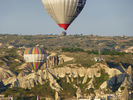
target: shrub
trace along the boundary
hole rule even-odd
[[[84,50],[80,48],[62,48],[62,52],[84,52]]]
[[[101,70],[101,76],[99,77],[95,77],[95,79],[93,83],[95,88],[98,89],[99,89],[100,86],[103,82],[108,80],[109,79],[109,75],[107,73],[106,74],[104,70]]]

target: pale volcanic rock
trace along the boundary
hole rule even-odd
[[[25,76],[29,74],[29,72],[28,72],[24,70],[25,71],[21,71],[18,75],[17,77],[19,77],[17,78],[21,77]]]
[[[67,83],[70,83],[70,80],[68,76],[66,76],[66,79]]]
[[[38,83],[42,84],[42,78],[38,77],[40,76],[36,74],[38,73],[31,73],[27,75],[20,78],[19,79],[20,87],[25,88],[29,88],[30,89],[36,85],[40,84]]]
[[[86,74],[82,82],[82,84],[86,83],[88,79],[88,75]]]
[[[99,73],[99,69],[97,68],[89,68],[88,67],[87,72],[88,77],[93,78],[91,77],[97,76],[95,77],[100,77],[101,75],[101,73]]]
[[[132,80],[133,76],[133,72],[132,68],[133,70],[132,66],[129,66],[126,72],[127,72],[127,73],[130,77]]]
[[[94,75],[93,78],[89,81],[87,85],[88,85],[87,87],[88,91],[90,88],[94,88],[93,81],[94,83]]]
[[[12,45],[10,45],[6,48],[11,49],[15,47]]]
[[[64,63],[64,59],[60,57],[59,58],[59,64],[58,62],[59,65]]]
[[[80,88],[78,88],[76,92],[76,95],[77,99],[81,98],[82,97],[82,93]]]
[[[96,77],[100,77],[101,73],[98,73],[99,69],[97,68],[88,68],[88,69],[83,67],[79,68],[78,67],[74,68],[67,67],[64,67],[60,68],[56,68],[49,70],[56,76],[58,76],[62,78],[66,76],[67,75],[70,77],[75,77],[73,78],[78,77],[79,74],[80,77],[84,77],[86,75],[90,78],[92,78],[95,74]]]
[[[53,68],[58,65],[62,64],[67,61],[72,60],[67,58],[70,58],[66,56],[62,56],[55,54],[57,53],[53,53],[47,57],[47,66],[46,64],[42,67],[46,66],[45,67],[49,68]],[[63,57],[65,57],[65,61],[64,58]],[[67,59],[67,60],[66,61],[66,59]]]
[[[87,72],[85,68],[83,67],[82,67],[77,70],[80,77],[86,76],[85,75]],[[88,69],[87,68],[87,70],[88,70]]]
[[[51,88],[57,91],[60,91],[62,89],[60,85],[58,84],[56,80],[52,75],[53,74],[48,73],[48,76],[50,83]]]
[[[0,47],[4,46],[3,45],[3,43],[0,43]]]
[[[113,68],[107,68],[106,67],[105,72],[108,73],[110,78],[115,76],[116,75],[121,75],[119,74],[123,73],[118,70]]]
[[[104,81],[100,87],[100,89],[106,89],[108,85],[106,80],[105,83]]]
[[[16,67],[18,68],[16,69],[21,69],[19,70],[24,69],[26,69],[24,68],[28,65],[25,63],[21,65]]]
[[[16,53],[21,56],[23,56],[23,51],[19,50],[18,49]]]
[[[63,58],[64,62],[67,62],[73,60],[74,58],[66,56],[67,55],[59,55],[59,58]]]
[[[53,98],[47,97],[46,96],[45,100],[55,100]]]
[[[116,76],[114,75],[119,75],[123,73],[117,69],[113,68],[110,68],[105,64],[98,63],[93,66],[97,67],[100,71],[100,69],[104,69],[106,73],[108,73],[110,78]]]
[[[8,69],[0,67],[0,80],[7,79],[7,78],[17,76],[15,74]]]
[[[129,95],[129,91],[127,85],[124,89],[123,93],[121,95],[120,100],[129,100],[130,96]]]
[[[129,53],[133,53],[133,46],[126,48],[126,50],[123,50],[124,52]]]
[[[49,68],[53,68],[53,67],[58,65],[59,63],[59,58],[57,54],[55,53],[53,53],[47,57],[47,67]]]
[[[60,91],[62,89],[58,83],[57,82],[53,75],[49,72],[48,72],[45,70],[41,71],[43,70],[39,70],[38,72],[29,73],[28,75],[26,72],[26,75],[18,75],[18,77],[13,77],[3,80],[4,85],[12,84],[11,85],[11,87],[18,87],[25,88],[26,90],[26,88],[30,89],[36,85],[40,84],[44,84],[45,81],[48,77],[48,79],[50,83],[51,88],[57,90],[55,91]],[[49,74],[48,75],[48,76],[45,75]]]
[[[61,100],[61,99],[58,92],[56,90],[55,95],[55,100]]]
[[[103,64],[96,64],[93,66],[89,68],[81,67],[80,65],[80,67],[76,64],[70,64],[72,65],[67,65],[63,67],[59,68],[47,68],[44,70],[38,70],[37,72],[33,72],[31,73],[23,71],[19,73],[20,74],[16,77],[13,77],[3,80],[4,85],[12,84],[11,85],[11,87],[17,87],[26,88],[30,89],[36,85],[40,84],[44,84],[46,80],[48,80],[51,88],[57,91],[63,90],[62,89],[62,88],[58,83],[56,78],[60,79],[61,78],[66,78],[67,82],[73,82],[74,78],[83,77],[84,77],[82,84],[86,83],[89,77],[90,78],[92,79],[87,83],[88,85],[87,89],[94,88],[93,82],[95,78],[93,77],[100,77],[101,75],[100,70],[102,69],[106,70],[104,71],[110,75],[110,77],[111,77],[117,74],[113,73],[114,71],[114,70],[116,70],[116,71],[118,75],[120,72],[118,70],[115,69],[110,69],[109,67]],[[103,88],[107,87],[107,84],[104,82],[101,86],[101,88]],[[81,81],[80,79],[79,81]]]
[[[21,63],[23,63],[18,59],[14,59],[14,61]]]
[[[11,77],[7,79],[4,79],[3,81],[4,85],[10,85],[8,84],[12,85],[9,87],[19,87],[19,83],[17,78],[15,77]]]

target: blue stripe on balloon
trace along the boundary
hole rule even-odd
[[[32,47],[29,53],[30,54],[32,54],[33,49]]]
[[[41,53],[42,54],[44,54],[44,50],[41,48],[40,47]]]

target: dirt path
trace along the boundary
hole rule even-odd
[[[74,58],[66,56],[67,55],[58,55],[64,59],[64,62],[67,62],[73,60]]]

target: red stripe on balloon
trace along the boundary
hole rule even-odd
[[[67,30],[67,28],[68,28],[70,24],[58,24],[59,26],[65,30]]]
[[[38,48],[35,48],[35,54],[39,54],[39,52]]]
[[[28,54],[28,52],[29,48],[27,48],[24,53],[24,54]]]
[[[35,70],[39,69],[38,68],[38,62],[35,62]]]

